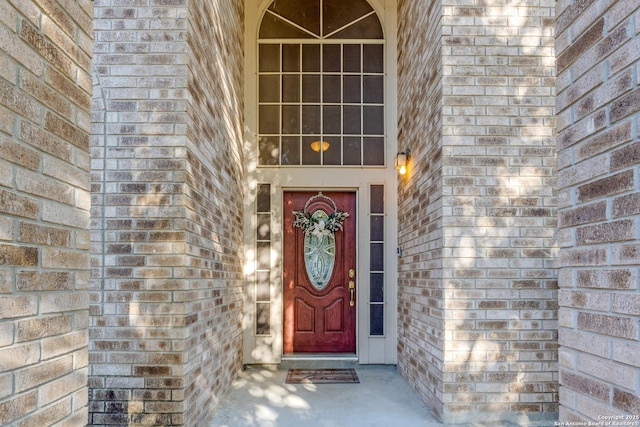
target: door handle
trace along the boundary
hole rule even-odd
[[[355,304],[355,282],[352,280],[349,281],[350,302],[350,306],[354,306]]]

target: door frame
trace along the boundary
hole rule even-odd
[[[283,196],[285,192],[292,191],[354,192],[356,196],[356,352],[360,364],[397,364],[397,258],[396,254],[397,236],[397,198],[395,169],[388,172],[381,168],[372,170],[352,169],[335,171],[299,169],[274,170],[260,169],[256,180],[247,188],[248,192],[245,196],[245,289],[243,296],[244,311],[243,324],[244,337],[243,344],[243,363],[248,364],[280,364],[284,353],[283,339],[284,327],[283,318],[284,303],[282,271],[283,241]],[[368,288],[369,262],[369,189],[371,185],[384,185],[387,225],[385,229],[385,336],[373,337],[369,335],[369,313],[368,304],[370,293]],[[272,234],[271,292],[270,335],[255,334],[256,310],[255,292],[256,234],[255,201],[257,191],[256,183],[269,184],[271,188]],[[302,185],[277,185],[281,182],[298,182]],[[356,185],[342,186],[344,182],[351,182]]]

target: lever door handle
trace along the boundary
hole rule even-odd
[[[352,280],[349,281],[350,300],[350,306],[354,306],[355,304],[355,282]]]

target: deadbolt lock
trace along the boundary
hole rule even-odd
[[[348,273],[349,277],[350,278],[354,278],[355,276],[355,271],[354,269],[350,269]]]

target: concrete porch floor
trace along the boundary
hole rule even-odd
[[[206,427],[393,427],[440,427],[445,425],[437,421],[430,409],[424,404],[397,371],[395,366],[384,365],[322,366],[327,367],[355,367],[360,380],[360,384],[323,384],[317,385],[285,384],[288,367],[317,367],[308,364],[284,365],[277,368],[261,367],[248,367],[234,383],[231,391],[224,397],[215,413],[205,423]],[[537,427],[554,426],[553,420],[530,421],[525,415],[508,421],[479,421],[475,423],[451,424],[446,426]]]

